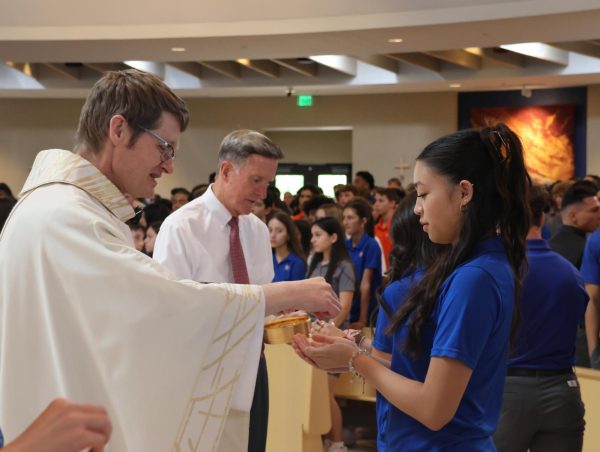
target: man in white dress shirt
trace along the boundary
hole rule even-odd
[[[249,130],[237,130],[224,137],[218,156],[218,178],[201,197],[187,204],[166,219],[161,228],[155,244],[154,258],[175,273],[177,277],[203,282],[228,282],[264,284],[273,280],[272,251],[267,227],[260,219],[251,213],[254,203],[265,198],[268,184],[275,176],[278,160],[284,156],[281,150],[268,138],[257,132]],[[268,384],[266,362],[262,354],[259,364],[250,417],[250,426],[247,449],[252,452],[264,452],[266,445],[268,414]],[[248,281],[237,280],[233,269],[230,242],[231,227],[229,222],[236,217],[239,225],[239,235],[247,271]]]

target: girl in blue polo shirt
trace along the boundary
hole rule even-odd
[[[289,215],[280,211],[276,211],[269,216],[268,226],[273,254],[274,277],[272,282],[300,280],[305,278],[306,274],[306,262],[302,248],[300,244],[300,232]]]
[[[351,257],[356,272],[359,290],[355,293],[350,314],[351,328],[360,329],[369,324],[371,314],[376,304],[375,299],[375,293],[381,284],[382,266],[382,256],[381,249],[374,238],[366,232],[369,228],[372,234],[372,218],[371,207],[366,200],[355,198],[346,204],[343,211],[343,224],[347,238],[345,244]]]
[[[525,239],[529,226],[529,214],[526,202],[530,181],[524,165],[521,143],[516,135],[504,124],[491,128],[463,130],[441,138],[428,145],[418,157],[414,169],[414,181],[418,198],[415,209],[423,229],[433,243],[450,245],[425,271],[420,281],[410,290],[406,300],[392,316],[389,331],[394,334],[391,370],[375,360],[349,340],[314,335],[312,345],[302,336],[295,337],[295,347],[307,360],[327,369],[346,366],[366,379],[394,406],[389,410],[385,444],[387,451],[495,451],[492,435],[498,423],[506,373],[505,363],[513,318],[525,257]]]
[[[391,363],[392,355],[394,349],[393,336],[389,334],[388,330],[390,319],[404,302],[409,291],[421,278],[425,269],[431,265],[439,249],[429,240],[419,224],[419,217],[414,214],[414,209],[417,196],[414,190],[408,192],[406,196],[400,203],[391,221],[390,234],[393,246],[389,255],[390,269],[388,283],[381,297],[378,295],[379,308],[376,326],[371,351],[373,357]],[[390,404],[378,391],[376,397],[376,411],[378,436],[377,441],[377,451],[382,452],[386,451],[386,432],[388,427]]]
[[[327,282],[331,284],[333,291],[338,295],[342,308],[340,312],[332,321],[338,328],[347,328],[350,309],[356,286],[356,278],[352,264],[344,243],[344,232],[338,220],[332,217],[324,217],[315,221],[311,228],[312,237],[311,242],[315,253],[311,261],[308,273],[309,277],[323,276]],[[338,404],[333,395],[333,390],[337,376],[329,374],[328,379],[330,393],[329,397],[331,418],[331,429],[329,433],[331,444],[328,448],[328,452],[346,452],[342,437],[343,423],[342,414]]]

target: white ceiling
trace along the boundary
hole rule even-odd
[[[412,22],[431,23],[442,13],[458,16],[465,14],[484,14],[486,18],[525,16],[590,9],[594,2],[582,1],[560,2],[541,0],[376,0],[368,2],[363,0],[306,0],[295,2],[282,0],[204,1],[170,0],[169,4],[152,0],[129,0],[125,2],[118,0],[106,0],[99,2],[68,0],[54,0],[50,3],[37,0],[20,0],[16,2],[3,2],[0,26],[8,28],[37,27],[131,26],[144,25],[178,25],[189,24],[204,25],[232,23],[248,23],[268,21],[308,21],[324,19],[338,21],[353,18],[358,22],[367,22],[369,17],[398,15],[404,18],[398,25],[408,25]],[[399,18],[392,18],[396,23]],[[327,28],[320,31],[331,30]]]
[[[267,0],[221,1],[217,2],[172,0],[168,3],[148,0],[90,2],[70,0],[47,2],[20,0],[0,3],[0,97],[83,97],[104,68],[126,67],[123,62],[142,61],[185,96],[248,96],[281,95],[291,87],[298,91],[325,94],[448,90],[451,83],[460,85],[463,90],[503,89],[521,86],[567,86],[600,82],[600,1],[503,0],[305,0],[301,2]],[[498,52],[499,45],[535,42],[551,44],[537,53],[526,55],[514,50]],[[320,55],[338,55],[338,60],[309,59]],[[403,43],[389,43],[389,38],[403,38]],[[174,53],[172,47],[185,47],[186,52]],[[460,49],[471,48],[472,56]],[[97,63],[118,63],[109,67]],[[240,65],[238,59],[248,59]]]

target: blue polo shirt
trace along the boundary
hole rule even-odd
[[[272,282],[288,281],[301,280],[305,278],[307,269],[304,262],[297,254],[290,252],[281,262],[277,262],[276,254],[273,251],[273,257],[274,277]]]
[[[373,269],[371,281],[369,309],[367,321],[369,321],[372,311],[376,305],[375,292],[381,284],[381,277],[382,271],[381,267],[382,263],[381,249],[374,239],[365,233],[354,247],[351,238],[345,241],[346,247],[349,253],[356,272],[359,288],[363,275],[365,269]],[[360,314],[360,289],[355,293],[350,313],[350,323],[355,322],[359,320]]]
[[[397,312],[399,308],[404,302],[409,290],[422,276],[424,270],[420,270],[412,274],[391,283],[386,287],[382,295],[383,300],[387,303],[393,313]],[[378,350],[385,353],[392,354],[393,350],[393,336],[385,334],[391,320],[384,309],[380,306],[372,346]],[[377,450],[381,452],[387,451],[385,441],[388,422],[388,416],[390,404],[377,390],[376,395],[376,413],[378,437],[377,438]]]
[[[502,241],[498,236],[481,241],[476,247],[472,258],[455,269],[442,285],[438,299],[430,317],[425,324],[422,337],[422,355],[416,359],[401,350],[401,346],[407,335],[408,328],[404,326],[394,334],[393,343],[392,370],[408,378],[423,382],[426,376],[431,357],[443,357],[455,359],[472,369],[472,374],[455,415],[450,422],[437,432],[432,431],[411,417],[391,405],[386,434],[386,451],[492,451],[496,450],[492,438],[498,422],[502,400],[506,370],[506,360],[514,300],[514,278]]]
[[[515,342],[515,348],[508,361],[509,367],[540,369],[568,369],[575,363],[575,347],[578,325],[582,322],[589,297],[585,291],[583,279],[577,270],[571,263],[551,249],[546,241],[541,239],[527,240],[528,271],[521,288],[520,303],[521,321]]]
[[[585,282],[589,284],[600,285],[600,229],[599,229],[589,236],[584,251],[581,267],[581,274]]]

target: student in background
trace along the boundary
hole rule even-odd
[[[318,219],[325,217],[332,217],[339,221],[342,225],[343,217],[343,211],[341,207],[337,204],[333,203],[327,203],[321,205],[315,212],[315,218]]]
[[[180,187],[171,190],[171,205],[172,211],[175,211],[184,205],[188,203],[191,199],[191,193],[187,189]]]
[[[275,211],[269,216],[268,225],[271,245],[273,249],[273,257],[274,275],[273,282],[298,280],[306,278],[306,259],[300,243],[300,232],[294,222],[288,214],[280,211]]]
[[[581,268],[583,257],[588,235],[594,233],[600,225],[600,203],[597,196],[597,189],[594,183],[589,181],[579,181],[572,184],[563,195],[560,214],[562,219],[562,225],[549,242],[550,248],[572,263],[577,269]],[[578,331],[577,345],[576,350],[577,355],[576,364],[581,367],[591,367],[590,356],[593,350],[589,350],[585,322],[582,322]],[[590,310],[594,311],[594,302],[591,303]]]
[[[355,197],[358,196],[358,189],[353,185],[349,184],[344,186],[340,187],[336,193],[336,199],[339,206],[343,208],[350,201]]]
[[[583,320],[588,298],[582,277],[572,264],[551,249],[541,234],[545,214],[550,208],[550,196],[542,186],[533,186],[529,200],[532,216],[532,222],[527,239],[527,273],[523,282],[520,298],[520,324],[509,359],[500,421],[493,439],[499,452],[535,451],[554,452],[578,452],[582,450],[584,429],[584,409],[578,382],[572,368],[575,360],[575,349],[578,326]]]
[[[363,199],[358,198],[349,202],[343,210],[343,222],[345,233],[348,238],[345,243],[352,260],[359,284],[359,291],[355,293],[350,316],[351,327],[355,329],[361,329],[369,324],[370,316],[375,306],[375,292],[381,284],[382,266],[382,255],[378,244],[368,232],[372,233],[372,225],[371,206]]]
[[[13,196],[12,191],[9,186],[5,183],[4,182],[0,182],[0,199],[8,199],[16,202],[16,198]]]
[[[129,226],[132,234],[132,237],[135,248],[138,251],[143,252],[144,248],[144,243],[146,236],[146,228],[140,224],[133,224]]]
[[[156,197],[153,203],[148,205],[143,209],[139,223],[146,228],[151,224],[158,222],[162,222],[172,213],[170,201],[162,198]]]
[[[316,196],[322,194],[320,188],[313,185],[305,185],[297,191],[296,198],[298,202],[298,213],[293,216],[293,220],[303,219],[305,214],[304,209],[304,204]]]
[[[318,195],[305,202],[303,206],[304,216],[302,219],[306,221],[312,225],[316,219],[316,213],[319,208],[324,205],[334,203],[333,199],[323,195]]]
[[[403,189],[401,180],[397,177],[393,177],[389,179],[388,178],[387,186],[388,188],[392,188]]]
[[[252,213],[261,219],[265,223],[267,223],[267,219],[272,210],[273,210],[274,202],[272,195],[267,191],[265,199],[257,199],[254,203],[252,209]]]
[[[375,187],[375,181],[374,177],[370,172],[366,171],[358,171],[355,176],[353,184],[358,190],[358,195],[366,199],[371,203],[374,203],[373,191]]]
[[[144,241],[144,250],[147,255],[151,257],[153,256],[154,248],[155,241],[160,229],[162,222],[158,221],[160,222],[155,222],[150,225],[146,231],[146,235]]]
[[[580,268],[588,233],[593,233],[600,225],[600,202],[597,196],[598,191],[594,183],[587,181],[577,181],[565,193],[562,199],[561,210],[562,226],[549,242],[551,248],[573,264],[576,268]]]
[[[397,207],[401,200],[405,195],[404,190],[395,188],[376,189],[375,200],[373,209],[378,218],[374,231],[375,236],[381,244],[386,270],[389,263],[388,257],[392,247],[392,240],[390,236],[390,229],[392,218]]]
[[[356,289],[356,279],[351,260],[344,244],[344,232],[338,221],[331,217],[325,217],[315,221],[311,228],[312,234],[311,242],[315,253],[311,262],[308,273],[310,278],[320,276],[325,278],[339,298],[342,308],[339,314],[332,320],[338,328],[348,328],[348,317],[352,303],[352,299]],[[329,435],[330,445],[327,452],[346,452],[348,448],[344,446],[342,435],[343,431],[343,423],[342,414],[338,404],[333,395],[333,390],[336,380],[336,376],[329,374],[331,420],[332,426]]]
[[[554,236],[558,232],[562,225],[562,220],[560,212],[562,207],[562,200],[564,195],[575,182],[576,181],[557,181],[549,187],[549,188],[553,202],[552,209],[546,217],[544,225],[549,231],[550,238]]]
[[[287,191],[286,191],[283,196],[283,201],[287,207],[289,209],[290,209],[292,201],[293,201],[294,197],[291,192]]]

